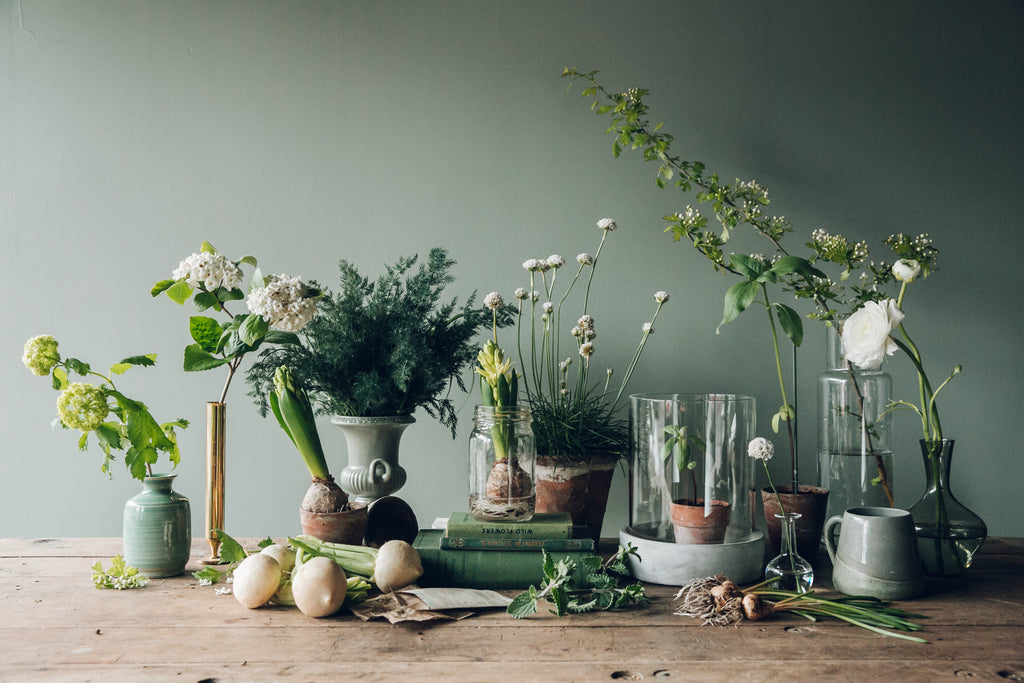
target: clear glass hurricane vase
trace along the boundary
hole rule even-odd
[[[777,579],[775,587],[782,590],[793,591],[801,593],[807,592],[813,584],[814,574],[811,564],[799,555],[796,548],[796,521],[802,516],[798,513],[784,513],[775,515],[781,521],[780,546],[780,554],[771,560],[767,565],[765,571],[765,580]]]
[[[950,489],[950,469],[954,440],[945,439],[940,441],[920,440],[926,475],[926,491],[919,501],[910,508],[918,541],[918,548],[927,574],[934,576],[957,576],[962,574],[971,566],[975,554],[979,551],[987,536],[987,528],[984,521],[955,498]]]

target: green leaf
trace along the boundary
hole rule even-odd
[[[264,343],[277,344],[286,344],[301,345],[301,341],[296,333],[280,330],[270,329],[266,334],[264,338]]]
[[[201,291],[195,295],[193,302],[195,309],[200,312],[212,308],[215,310],[220,311],[221,307],[217,297],[213,293],[206,291]]]
[[[178,280],[166,290],[168,297],[180,305],[183,305],[191,296],[194,290],[185,280]]]
[[[795,273],[809,279],[813,277],[825,278],[826,274],[816,268],[805,258],[794,256],[785,256],[776,261],[772,266],[772,270],[778,275],[786,275],[791,273]]]
[[[803,327],[802,320],[798,313],[791,308],[783,304],[775,304],[780,325],[783,331],[792,342],[794,346],[799,347],[803,340]]]
[[[532,587],[530,591],[525,591],[514,597],[512,601],[508,606],[506,610],[508,614],[517,619],[521,619],[529,616],[533,614],[537,611],[537,600]]]
[[[218,254],[218,252],[209,241],[203,241],[201,245],[201,252],[204,253]]]
[[[88,374],[91,368],[89,364],[73,358],[67,358],[64,363],[66,368],[84,377]]]
[[[251,276],[249,288],[250,290],[262,288],[266,287],[266,281],[260,269],[256,268]]]
[[[732,254],[730,258],[730,266],[742,275],[749,280],[756,280],[762,273],[764,269],[764,263],[759,259],[744,255],[738,254]]]
[[[120,431],[115,423],[106,422],[101,424],[94,430],[97,436],[100,447],[107,453],[112,450],[120,450],[122,446]]]
[[[199,346],[203,350],[211,353],[215,351],[222,332],[222,328],[218,321],[210,317],[204,316],[191,316],[189,320],[189,326],[191,337]]]
[[[219,553],[219,557],[222,562],[239,562],[247,557],[248,553],[244,549],[238,542],[221,529],[213,529],[220,541]]]
[[[193,344],[186,347],[184,351],[184,356],[183,369],[187,372],[192,372],[209,370],[223,365],[229,362],[231,358],[218,358],[203,349],[197,344]]]
[[[156,364],[157,354],[138,355],[125,358],[120,361],[121,364],[127,364],[146,367],[153,366]]]
[[[257,268],[257,260],[254,256],[246,255],[236,262],[237,265],[247,264]]]
[[[736,319],[742,312],[746,310],[753,301],[761,287],[758,283],[750,281],[742,281],[730,287],[725,296],[724,316],[719,328],[723,325],[730,323]]]
[[[210,584],[216,584],[228,571],[221,571],[212,566],[206,566],[200,570],[192,573],[193,577],[197,579],[201,582],[207,582]]]
[[[269,325],[264,319],[262,315],[252,314],[248,314],[242,323],[239,328],[239,335],[242,342],[248,346],[253,347],[257,346],[263,339],[269,330]]]
[[[274,544],[274,540],[270,537],[266,537],[258,542],[257,546],[262,549]]]
[[[129,364],[125,363],[118,363],[111,366],[110,369],[111,374],[121,375],[133,366]]]
[[[167,290],[176,283],[176,280],[170,279],[165,279],[167,280],[162,280],[156,283],[151,290],[151,296],[155,297]]]
[[[69,384],[67,373],[62,367],[55,366],[52,373],[52,387],[56,390],[64,390]]]

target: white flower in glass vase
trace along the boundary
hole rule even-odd
[[[841,337],[843,354],[852,363],[863,369],[869,370],[878,368],[886,356],[892,356],[898,349],[898,344],[891,338],[891,333],[898,328],[904,317],[895,300],[888,299],[882,302],[870,301],[850,316],[844,324]]]

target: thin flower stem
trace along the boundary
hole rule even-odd
[[[781,363],[778,335],[774,316],[768,295],[766,285],[762,283],[761,288],[770,324],[775,360],[783,404],[783,408],[786,412],[785,419],[789,439],[791,458],[792,490],[794,494],[798,494],[798,465],[789,404],[786,391]]]

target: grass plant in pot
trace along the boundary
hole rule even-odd
[[[706,450],[706,444],[697,434],[690,434],[687,426],[668,425],[664,430],[669,437],[665,443],[665,459],[674,463],[680,483],[689,483],[689,487],[684,487],[691,495],[673,499],[670,508],[676,543],[705,545],[723,543],[729,525],[730,505],[728,501],[698,497],[697,461],[693,456],[694,448],[702,453]]]
[[[124,560],[116,559],[115,566],[127,564],[150,578],[174,576],[183,572],[190,555],[191,537],[191,521],[189,500],[171,489],[175,474],[153,472],[161,453],[166,454],[173,470],[181,460],[175,429],[188,427],[188,421],[181,419],[166,423],[158,423],[144,404],[127,396],[118,389],[113,378],[135,367],[154,366],[156,354],[132,356],[112,365],[106,375],[92,368],[89,363],[72,357],[61,357],[57,340],[48,334],[29,339],[25,346],[22,362],[37,376],[49,376],[52,388],[60,392],[57,402],[58,417],[55,422],[63,428],[81,432],[78,444],[79,450],[86,450],[92,434],[104,456],[101,468],[109,477],[115,451],[124,451],[124,462],[132,477],[143,482],[143,491],[125,503],[123,519]],[[71,381],[71,374],[100,382]]]
[[[520,387],[531,412],[538,456],[536,470],[537,512],[569,512],[581,535],[599,539],[612,478],[617,463],[628,454],[629,436],[628,422],[619,415],[619,402],[654,327],[654,323],[669,295],[661,290],[654,295],[656,307],[653,316],[641,325],[642,335],[617,388],[611,386],[613,371],[608,367],[599,380],[590,373],[595,360],[597,332],[590,302],[594,278],[607,237],[618,225],[608,217],[596,223],[601,235],[596,253],[579,253],[574,274],[563,289],[557,278],[567,262],[557,253],[544,259],[529,259],[522,264],[529,277],[529,287],[516,289],[519,365],[524,370]],[[570,295],[578,296],[576,314],[568,313]],[[568,344],[562,339],[568,333]]]
[[[275,373],[274,388],[268,395],[270,406],[280,425],[300,454],[312,478],[312,482],[300,505],[300,523],[304,534],[312,535],[324,541],[361,546],[366,529],[367,510],[365,505],[351,506],[347,495],[337,484],[329,471],[316,425],[314,412],[306,393],[296,381],[287,366],[280,366]]]
[[[426,262],[414,270],[418,256],[402,257],[374,282],[363,276],[346,260],[339,261],[340,292],[325,291],[319,302],[317,316],[303,329],[304,345],[282,345],[265,349],[247,373],[251,392],[263,416],[269,410],[268,395],[278,366],[287,365],[309,395],[319,414],[333,415],[332,422],[343,429],[348,447],[348,463],[338,481],[353,503],[369,503],[400,490],[407,476],[398,459],[398,443],[405,428],[414,422],[413,412],[420,407],[450,429],[454,439],[457,420],[454,405],[448,394],[453,384],[466,391],[461,372],[477,355],[471,338],[492,322],[491,310],[473,306],[473,296],[463,305],[441,299],[446,286],[455,280],[450,272],[455,263],[442,248],[431,249]],[[498,317],[498,325],[509,323],[510,314],[504,310]]]

